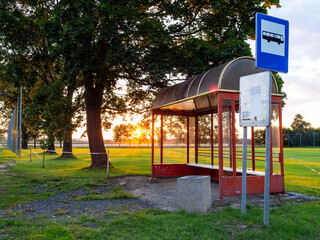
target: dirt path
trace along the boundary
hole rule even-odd
[[[176,178],[169,178],[151,179],[150,177],[142,176],[127,176],[119,178],[119,184],[123,186],[125,190],[129,191],[129,192],[138,197],[143,201],[148,203],[155,208],[163,210],[176,211],[178,210],[177,203],[177,182]],[[212,206],[209,212],[221,210],[222,207],[226,206],[237,207],[241,208],[241,196],[237,196],[225,197],[221,200],[219,198],[219,186],[218,182],[211,180]],[[270,204],[278,204],[283,199],[290,199],[300,201],[307,201],[315,198],[301,194],[290,192],[282,194],[270,194]],[[254,195],[247,195],[247,201],[262,206],[264,201],[264,194],[256,194]]]
[[[9,218],[19,216],[29,218],[40,216],[44,216],[48,219],[57,220],[80,217],[83,214],[96,216],[105,214],[109,212],[127,211],[132,212],[152,208],[164,210],[174,211],[178,210],[177,205],[177,183],[176,178],[154,179],[144,176],[125,176],[113,178],[107,186],[97,187],[90,189],[98,194],[104,194],[109,192],[113,188],[120,185],[129,192],[138,197],[138,199],[124,199],[112,200],[108,199],[100,200],[86,200],[74,201],[80,196],[86,196],[90,192],[83,190],[79,190],[67,192],[60,192],[44,200],[32,201],[27,204],[22,204],[12,208],[0,209],[0,217]],[[226,197],[222,200],[219,199],[219,186],[217,182],[211,181],[212,199],[212,206],[209,212],[221,210],[223,206],[240,207],[241,201],[241,196]],[[313,198],[305,195],[292,193],[270,195],[270,204],[275,204],[280,203],[282,198],[293,199],[297,199],[297,201],[307,201]],[[263,194],[256,195],[247,195],[248,202],[263,205]]]

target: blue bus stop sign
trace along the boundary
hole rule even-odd
[[[257,13],[256,16],[256,67],[258,68],[286,73],[288,72],[288,60],[289,38],[289,21],[285,20],[259,13]]]

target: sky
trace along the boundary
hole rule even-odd
[[[280,0],[281,8],[272,7],[268,12],[268,15],[284,19],[289,21],[289,69],[287,74],[280,74],[284,82],[283,90],[287,95],[286,104],[283,110],[283,126],[289,127],[292,122],[295,115],[299,112],[304,118],[304,120],[311,123],[312,127],[320,128],[320,13],[320,2],[316,0]],[[253,40],[250,43],[254,56],[255,54],[255,44]]]
[[[280,0],[281,8],[272,7],[268,12],[268,15],[284,19],[289,21],[289,69],[287,74],[279,73],[284,81],[283,91],[287,94],[286,104],[283,110],[283,127],[290,127],[295,115],[299,113],[304,117],[304,120],[311,123],[312,127],[320,128],[320,2],[317,0]],[[105,139],[112,139],[112,131],[104,132]],[[255,41],[250,41],[250,46],[255,57]],[[79,137],[84,130],[80,128],[74,137]],[[113,124],[118,124],[123,121],[121,117]]]

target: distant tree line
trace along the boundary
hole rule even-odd
[[[303,116],[300,114],[296,114],[290,127],[291,128],[283,128],[283,143],[284,147],[299,147],[316,146],[320,146],[320,128],[313,128],[310,122],[305,121]],[[254,133],[255,139],[255,143],[260,145],[265,144],[265,129],[257,129]]]
[[[283,131],[283,143],[285,147],[299,147],[316,146],[320,146],[320,128],[314,128],[312,127],[310,122],[305,121],[302,115],[300,114],[296,114],[290,128],[284,128]]]
[[[134,125],[130,123],[125,123],[119,124],[114,126],[112,130],[113,132],[113,137],[114,141],[118,142],[120,147],[121,143],[127,142],[130,146],[132,142],[133,143],[138,143],[139,145],[144,143],[148,145],[149,145],[149,141],[151,138],[151,131],[150,120],[144,120],[139,123],[135,125]]]

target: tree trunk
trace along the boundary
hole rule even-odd
[[[50,144],[47,150],[47,153],[52,154],[56,154],[54,142],[51,144]]]
[[[63,142],[63,152],[60,158],[77,158],[73,155],[72,150],[72,130],[70,127],[69,133],[65,138]],[[74,91],[72,87],[68,87],[68,92],[67,99],[71,107],[72,103],[72,102]],[[72,124],[72,117],[71,115],[69,119],[65,119],[70,122],[68,122],[69,126],[73,125]]]
[[[85,87],[86,109],[87,132],[91,157],[92,162],[90,168],[107,168],[107,162],[106,151],[104,145],[102,132],[101,119],[101,112],[103,92],[104,88],[102,83],[93,84],[93,79],[92,74],[88,74],[85,78]]]
[[[34,149],[36,149],[36,139],[34,139]]]
[[[60,158],[75,158],[75,157],[72,152],[72,136],[70,136],[70,138],[63,141],[63,152]]]
[[[24,126],[22,124],[22,149],[28,149],[28,135],[25,130]]]

